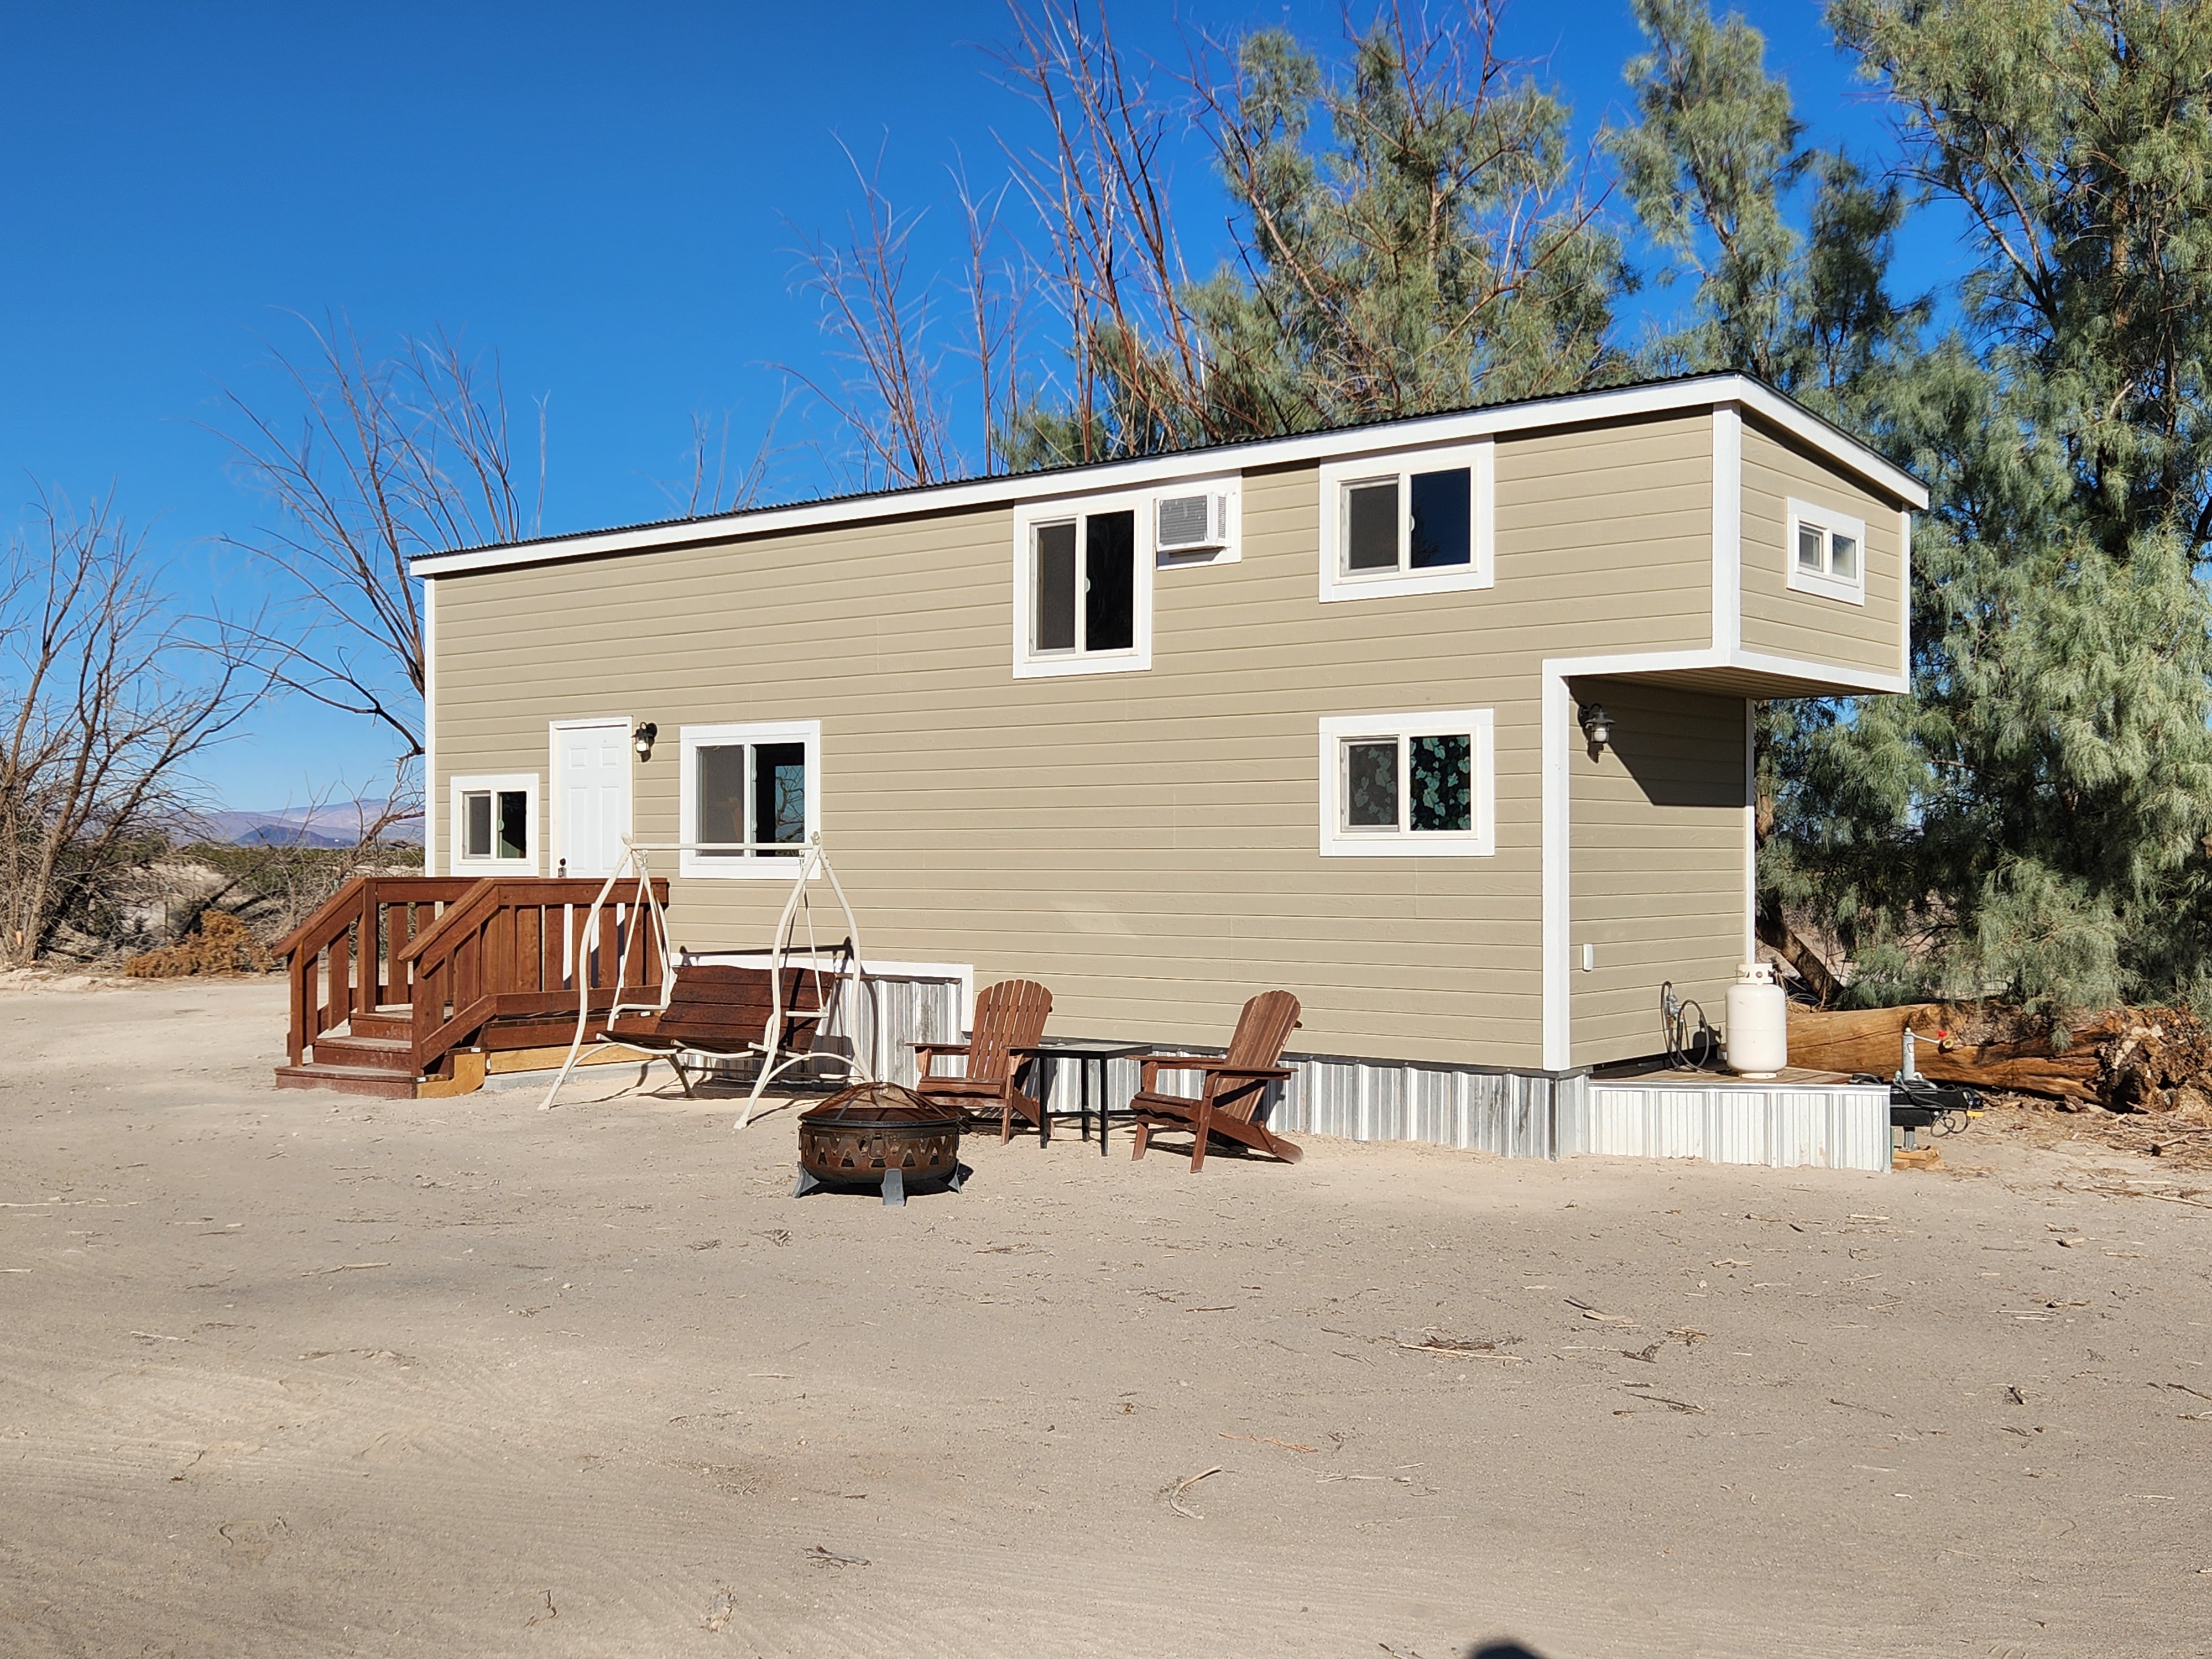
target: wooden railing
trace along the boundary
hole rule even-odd
[[[467,878],[359,878],[348,884],[275,946],[273,954],[288,959],[291,989],[289,1059],[296,1066],[315,1039],[362,1014],[412,1000],[412,979],[404,952],[433,923],[445,908],[461,899],[477,882]]]
[[[610,902],[588,928],[589,908],[603,885],[595,879],[489,878],[477,880],[399,953],[411,983],[413,1054],[417,1076],[447,1070],[452,1054],[499,1022],[499,1047],[525,1047],[568,1042],[578,1012],[580,976],[592,1008],[605,1009],[620,985],[627,1000],[656,1000],[660,979],[660,948],[651,909]],[[668,884],[655,880],[655,896],[665,906]]]

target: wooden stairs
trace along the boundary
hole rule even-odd
[[[301,1062],[276,1068],[276,1087],[294,1089],[326,1089],[351,1095],[382,1098],[414,1098],[418,1078],[413,1058],[411,1007],[386,1005],[371,1012],[353,1013],[343,1033],[326,1031],[313,1038]]]
[[[581,996],[597,1009],[610,1006],[618,995],[657,988],[661,964],[657,910],[625,900],[590,913],[603,884],[593,879],[500,878],[361,878],[349,883],[275,948],[287,960],[291,993],[287,1063],[276,1069],[276,1085],[394,1099],[464,1091],[481,1082],[485,1053],[568,1042]],[[654,900],[665,907],[668,884],[654,879]]]

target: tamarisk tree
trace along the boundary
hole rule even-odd
[[[2123,998],[2207,1000],[2208,831],[2212,831],[2212,631],[2201,574],[2212,536],[2212,419],[2204,410],[2204,366],[2212,344],[2212,10],[2146,0],[1835,0],[1830,21],[1894,103],[1905,184],[1964,213],[1974,257],[1953,329],[1921,349],[1869,283],[1897,222],[1898,198],[1854,183],[1832,158],[1803,157],[1781,91],[1756,70],[1753,33],[1678,0],[1644,0],[1656,48],[1643,69],[1642,128],[1620,149],[1631,191],[1660,243],[1703,233],[1698,314],[1667,346],[1686,362],[1747,367],[1863,431],[1930,482],[1935,503],[1915,535],[1912,695],[1856,705],[1779,706],[1766,723],[1771,827],[1760,859],[1770,910],[1786,902],[1820,918],[1855,961],[1857,1000],[1999,988],[2059,1015]],[[1769,205],[1809,171],[1817,181],[1810,245],[1801,258]]]

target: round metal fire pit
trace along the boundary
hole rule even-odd
[[[957,1111],[932,1104],[908,1089],[889,1083],[863,1083],[843,1090],[802,1114],[799,1121],[800,1178],[794,1197],[820,1186],[880,1187],[885,1204],[902,1204],[907,1185],[939,1180],[957,1192],[967,1172],[957,1158],[962,1121]]]

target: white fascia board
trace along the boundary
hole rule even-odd
[[[1543,660],[1543,672],[1564,678],[1599,678],[1674,672],[1730,669],[1806,680],[1840,688],[1839,695],[1900,695],[1910,689],[1906,677],[1840,665],[1736,650],[1717,651],[1707,648]]]
[[[1807,679],[1843,688],[1846,695],[1902,695],[1911,689],[1907,676],[1755,653],[1739,651],[1732,653],[1727,666],[1749,672]]]
[[[427,875],[436,872],[437,832],[441,797],[436,769],[437,741],[437,681],[435,583],[424,581],[421,611],[424,707],[422,775],[425,824],[422,868]]]
[[[555,541],[489,547],[425,556],[411,562],[411,573],[422,578],[753,538],[857,523],[1208,479],[1232,471],[1468,441],[1521,430],[1706,409],[1721,403],[1740,403],[1827,456],[1919,507],[1926,506],[1926,489],[1874,452],[1741,375],[1729,374],[1649,386],[1566,395],[1537,401],[1096,465],[1047,474],[1026,474],[573,537]]]
[[[1571,1049],[1571,977],[1570,970],[1570,783],[1568,736],[1575,714],[1572,697],[1559,665],[1547,662],[1540,680],[1542,751],[1540,773],[1540,1064],[1542,1070],[1557,1074],[1569,1069]]]
[[[1712,506],[1711,646],[1717,651],[1732,651],[1741,647],[1742,566],[1741,551],[1742,443],[1741,412],[1734,404],[1724,404],[1713,409]]]

